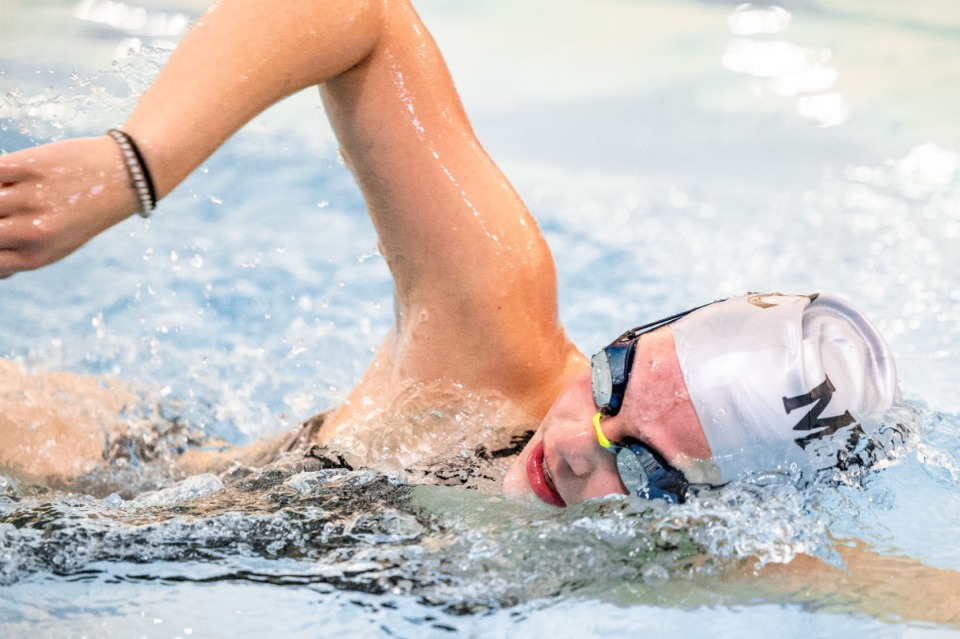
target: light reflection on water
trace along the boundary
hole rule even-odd
[[[748,554],[776,562],[802,550],[830,558],[830,536],[861,538],[882,552],[906,554],[959,570],[956,497],[960,477],[960,397],[955,380],[960,354],[960,282],[957,100],[944,80],[959,72],[960,26],[923,17],[922,7],[863,11],[855,21],[841,3],[794,8],[593,0],[548,13],[539,1],[455,9],[437,1],[418,4],[445,51],[478,131],[530,204],[557,255],[564,318],[576,342],[588,352],[633,321],[743,290],[834,290],[854,300],[875,318],[897,354],[904,396],[921,411],[922,435],[897,465],[846,488],[738,492],[664,513],[616,499],[563,512],[531,511],[492,497],[446,488],[416,488],[368,472],[276,476],[250,491],[203,481],[172,489],[211,491],[195,502],[162,495],[135,502],[5,484],[0,502],[4,589],[0,611],[13,636],[116,628],[116,635],[197,636],[284,631],[284,636],[314,636],[319,623],[335,633],[440,636],[451,628],[479,634],[534,631],[567,636],[575,623],[593,623],[592,635],[666,627],[715,635],[716,628],[801,627],[810,635],[834,636],[843,629],[880,636],[902,633],[868,618],[814,612],[819,606],[750,604],[711,580],[715,569]],[[0,350],[36,367],[112,375],[140,383],[165,413],[209,434],[240,442],[275,432],[342,398],[390,321],[390,282],[359,200],[310,93],[254,123],[162,205],[152,222],[123,224],[63,264],[3,282]],[[144,15],[131,3],[94,23],[70,19],[70,9],[91,18],[107,4],[1,2],[0,61],[0,149],[116,125],[163,60],[180,12],[196,15],[189,3],[149,4],[143,26],[121,21]],[[61,22],[90,59],[64,55],[59,42],[42,61],[25,41],[30,25]],[[535,34],[524,26],[540,15]],[[706,568],[689,578],[691,563]]]
[[[844,122],[848,115],[848,106],[841,94],[829,91],[835,85],[838,75],[837,70],[829,65],[834,53],[828,47],[811,47],[784,40],[752,39],[741,37],[727,43],[721,62],[727,69],[759,78],[766,78],[765,89],[779,96],[797,96],[797,112],[802,117],[814,120],[822,126],[835,126]],[[750,5],[740,5],[728,19],[729,30],[740,36],[752,36],[778,33],[786,28],[791,18],[790,13],[780,7],[756,8]]]

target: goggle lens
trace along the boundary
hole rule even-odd
[[[682,473],[671,467],[636,440],[628,444],[618,444],[610,442],[606,437],[601,427],[602,413],[597,412],[592,420],[599,445],[615,454],[617,471],[621,481],[630,493],[646,499],[663,499],[673,503],[682,502],[688,484]]]
[[[620,447],[616,454],[616,462],[617,470],[621,480],[630,493],[649,499],[650,480],[643,465],[633,451],[625,447]]]
[[[602,410],[609,407],[612,396],[612,373],[609,359],[604,349],[593,356],[591,360],[591,382],[593,398],[596,405]]]

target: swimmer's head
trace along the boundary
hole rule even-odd
[[[593,358],[593,375],[583,375],[562,392],[523,457],[530,490],[549,503],[572,502],[614,492],[626,492],[625,484],[637,485],[637,478],[621,480],[615,459],[629,457],[623,449],[635,446],[636,460],[654,475],[669,478],[674,492],[686,482],[720,485],[750,473],[807,471],[832,466],[863,433],[862,426],[880,418],[896,398],[896,373],[892,355],[876,328],[845,301],[832,295],[751,294],[720,301],[667,319],[653,327],[630,330]],[[522,479],[515,465],[504,484],[507,492]],[[605,440],[614,444],[615,458],[600,444]],[[594,427],[590,418],[599,410],[603,419]]]

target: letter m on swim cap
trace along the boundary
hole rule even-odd
[[[782,397],[786,413],[790,414],[793,410],[814,404],[812,408],[793,426],[793,431],[816,431],[804,436],[795,438],[795,442],[803,449],[811,442],[833,434],[837,431],[856,422],[848,409],[843,414],[832,417],[823,418],[819,417],[829,404],[836,388],[826,376],[824,381],[807,393],[794,397]]]

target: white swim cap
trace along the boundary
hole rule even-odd
[[[822,294],[804,295],[750,294],[711,304],[677,321],[671,326],[679,363],[693,404],[723,483],[749,472],[808,471],[836,465],[839,453],[855,445],[866,423],[873,422],[892,406],[897,394],[895,365],[891,352],[875,327],[847,302],[835,296]]]

